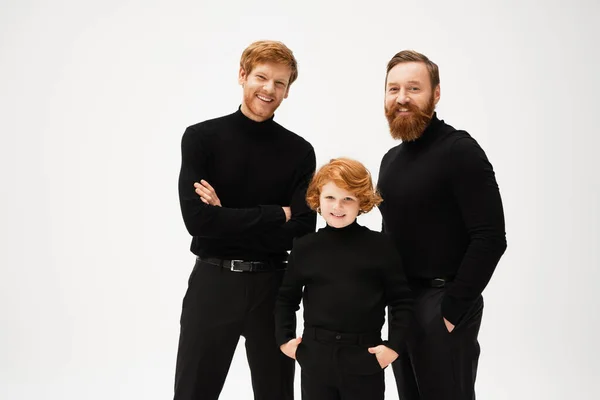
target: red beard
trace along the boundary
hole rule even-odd
[[[389,124],[391,136],[395,139],[399,139],[405,142],[413,141],[419,138],[423,133],[432,118],[435,108],[434,96],[433,95],[425,109],[421,109],[412,103],[408,103],[404,105],[396,104],[390,109],[385,109],[385,114]],[[406,115],[396,114],[400,108],[408,109],[412,114]]]

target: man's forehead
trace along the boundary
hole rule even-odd
[[[418,62],[407,62],[405,63],[401,63],[393,67],[390,71],[388,75],[388,81],[392,82],[397,81],[417,83],[421,83],[428,78],[428,73],[427,68],[424,63]]]
[[[265,62],[261,63],[258,63],[253,67],[253,71],[258,71],[266,73],[271,73],[276,75],[280,75],[286,79],[290,78],[291,72],[291,68],[287,65],[279,63],[271,62]]]
[[[402,83],[415,85],[419,85],[423,84],[424,80],[418,79],[393,79],[389,78],[391,79],[388,79],[388,85],[394,85],[392,84]]]

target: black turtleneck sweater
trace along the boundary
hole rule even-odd
[[[288,261],[288,267],[276,303],[276,338],[279,346],[296,337],[296,312],[302,299],[303,303],[305,328],[314,327],[345,333],[367,333],[380,332],[385,318],[385,306],[389,305],[392,318],[387,345],[394,350],[399,350],[412,316],[412,300],[399,256],[391,239],[386,235],[361,226],[356,221],[349,226],[337,229],[329,226],[296,240]]]
[[[492,166],[478,143],[465,131],[459,131],[439,120],[434,113],[432,120],[420,138],[412,142],[404,142],[393,148],[383,157],[378,182],[378,188],[384,200],[380,207],[383,218],[383,231],[392,234],[403,261],[408,278],[456,277],[447,289],[442,304],[442,315],[455,325],[487,285],[498,262],[506,247],[505,227],[502,203]]]
[[[281,260],[287,258],[287,250],[291,249],[293,238],[315,231],[316,214],[307,207],[305,200],[306,189],[316,166],[314,149],[307,141],[270,119],[262,122],[256,122],[248,118],[239,109],[235,113],[187,127],[182,139],[182,162],[179,180],[179,194],[181,210],[186,228],[193,237],[191,250],[195,255],[247,260]],[[202,179],[207,181],[214,187],[223,207],[205,205],[192,185]],[[287,223],[282,206],[291,206],[292,217]]]

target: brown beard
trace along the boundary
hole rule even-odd
[[[432,118],[435,108],[434,96],[432,95],[425,109],[420,109],[417,105],[410,103],[404,105],[396,104],[390,109],[385,109],[385,114],[389,124],[391,137],[407,142],[416,140],[421,136]],[[411,113],[410,115],[397,115],[396,113],[401,108],[407,108]]]

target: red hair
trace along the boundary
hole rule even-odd
[[[381,197],[375,190],[372,182],[371,175],[365,166],[361,163],[355,160],[347,158],[337,158],[324,165],[316,172],[311,181],[307,190],[306,199],[307,203],[311,209],[315,210],[319,207],[321,190],[323,186],[329,182],[333,182],[337,186],[354,194],[358,200],[361,213],[369,212],[372,208],[379,205],[383,201]]]
[[[285,65],[291,68],[291,72],[290,79],[288,85],[289,86],[297,79],[298,75],[297,62],[291,50],[284,44],[277,41],[264,40],[251,43],[243,52],[240,61],[240,65],[248,75],[259,63],[268,63],[268,62]]]

